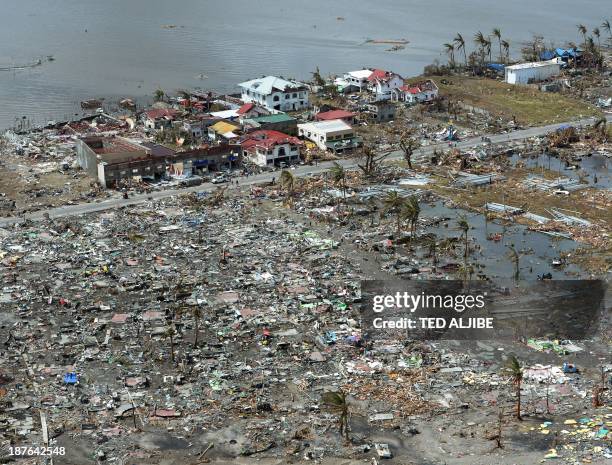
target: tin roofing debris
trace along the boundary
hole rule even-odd
[[[468,185],[477,186],[483,185],[490,184],[496,181],[504,180],[505,176],[495,173],[479,175],[466,172],[459,172],[458,176],[455,180],[455,185],[460,186],[464,186]]]
[[[571,225],[579,225],[588,227],[592,225],[592,223],[586,220],[573,216],[567,215],[560,211],[555,209],[551,209],[550,212],[553,216],[555,220],[560,221],[566,224]]]
[[[558,190],[573,191],[586,188],[588,184],[583,184],[577,179],[565,177],[560,177],[553,180],[548,180],[539,176],[532,175],[523,181],[523,185],[529,188],[533,188],[544,191],[551,190]]]

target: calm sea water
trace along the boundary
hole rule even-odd
[[[367,66],[390,68],[404,75],[415,75],[435,59],[445,60],[440,45],[451,40],[459,30],[468,41],[478,29],[488,33],[494,27],[501,28],[502,34],[516,46],[537,32],[551,41],[579,40],[575,24],[582,23],[591,28],[600,25],[605,16],[610,14],[609,2],[602,0],[583,0],[578,3],[568,0],[517,0],[500,2],[488,0],[431,0],[427,2],[412,0],[381,0],[377,2],[349,0],[236,0],[225,2],[209,0],[2,0],[0,20],[0,67],[29,63],[52,54],[55,59],[32,69],[0,72],[0,128],[13,125],[16,117],[26,116],[39,124],[71,117],[80,112],[79,101],[104,96],[109,100],[150,95],[159,87],[169,92],[177,89],[198,87],[223,91],[236,91],[236,83],[266,74],[274,74],[304,79],[318,66],[324,75]],[[411,41],[404,50],[394,52],[384,51],[390,46],[366,44],[366,39],[406,39]]]

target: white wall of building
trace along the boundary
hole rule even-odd
[[[525,64],[525,66],[518,65],[514,66],[506,67],[505,72],[505,81],[510,84],[527,84],[530,82],[539,82],[550,78],[560,73],[561,65],[558,63],[552,61],[550,62],[542,62],[535,64]]]
[[[278,91],[268,95],[261,94],[252,89],[243,89],[241,98],[244,103],[257,103],[269,110],[288,111],[293,111],[305,109],[309,107],[309,94],[307,90],[299,90],[283,92]]]

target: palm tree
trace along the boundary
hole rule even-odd
[[[507,365],[504,370],[510,376],[511,380],[515,387],[516,391],[516,415],[518,420],[522,420],[521,411],[521,386],[523,378],[523,368],[520,363],[516,356],[512,355],[509,359]]]
[[[464,262],[467,262],[468,252],[468,232],[470,228],[469,224],[466,218],[464,217],[460,217],[457,224],[458,224],[458,228],[462,231],[462,235],[464,239]]]
[[[478,47],[478,52],[480,59],[480,60],[481,65],[484,61],[484,47],[487,39],[485,37],[481,31],[478,31],[474,36],[474,42]]]
[[[343,198],[346,199],[346,171],[339,163],[335,162],[330,170],[330,173],[335,186],[339,186],[342,190],[343,194]]]
[[[404,199],[399,195],[397,191],[390,191],[386,196],[383,201],[385,206],[383,211],[386,213],[389,212],[394,212],[396,216],[397,236],[399,237],[401,231],[401,227],[402,219],[404,218],[402,210],[404,206]]]
[[[599,27],[598,29],[597,27],[593,29],[593,35],[597,38],[598,46],[599,51],[601,51],[601,42],[600,37],[601,33]]]
[[[459,267],[458,272],[458,273],[462,278],[464,282],[471,281],[473,275],[475,271],[474,267],[472,264],[464,263]]]
[[[194,308],[193,306],[194,328],[194,348],[197,348],[198,344],[199,328],[199,323],[201,316],[202,318],[202,313],[200,307],[196,306]]]
[[[331,411],[339,414],[339,429],[340,435],[344,437],[347,441],[349,440],[348,429],[349,423],[348,419],[349,415],[349,406],[346,398],[346,394],[342,391],[333,392],[332,391],[322,393],[322,400],[324,405]]]
[[[280,183],[283,188],[285,188],[290,198],[292,198],[294,193],[295,181],[295,177],[291,172],[287,170],[282,170],[280,177]]]
[[[612,42],[612,28],[609,20],[604,20],[601,26],[602,29],[607,32],[609,37],[608,40]]]
[[[411,195],[402,207],[406,218],[410,223],[410,230],[411,236],[410,235],[411,241],[416,233],[416,227],[421,210],[419,203],[418,197],[415,195]]]
[[[156,101],[163,101],[166,95],[164,91],[160,88],[154,92],[154,97]]]
[[[509,55],[510,43],[506,40],[502,40],[501,43],[501,45],[504,50],[505,58],[505,62],[508,63],[509,61]]]
[[[177,334],[173,324],[166,329],[165,336],[169,339],[171,348],[171,359],[174,363],[175,358],[174,347],[174,336]]]
[[[493,36],[497,38],[499,47],[499,58],[501,62],[503,58],[502,55],[502,43],[501,32],[499,28],[494,28],[492,32]]]
[[[491,54],[492,46],[492,41],[488,38],[486,38],[483,45],[484,47],[485,54],[488,55],[490,63],[492,60]]]
[[[455,66],[455,62],[454,55],[455,48],[453,44],[449,43],[444,43],[443,46],[446,52],[449,56],[449,63],[452,68],[456,67]]]
[[[587,29],[584,25],[580,24],[576,26],[577,27],[579,34],[582,35],[583,40],[583,44],[586,44],[586,39]]]
[[[468,62],[467,60],[467,56],[465,46],[465,41],[461,34],[457,32],[457,34],[453,41],[457,46],[457,50],[461,50],[463,51],[465,66],[467,67]]]

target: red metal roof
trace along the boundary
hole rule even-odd
[[[383,81],[389,79],[393,73],[380,69],[375,69],[371,72],[373,73],[368,77],[368,81],[382,80]]]
[[[329,120],[340,119],[352,118],[356,115],[354,113],[344,110],[333,110],[325,112],[321,112],[315,115],[315,120],[320,121],[325,121]]]
[[[258,130],[260,131],[255,131],[247,135],[247,136],[241,143],[242,148],[248,150],[255,147],[261,147],[268,149],[277,145],[288,144],[300,145],[304,143],[296,137],[290,136],[281,132],[272,130]]]
[[[243,105],[237,110],[237,114],[240,115],[242,115],[249,112],[249,111],[255,107],[255,104],[253,103],[248,103]]]

